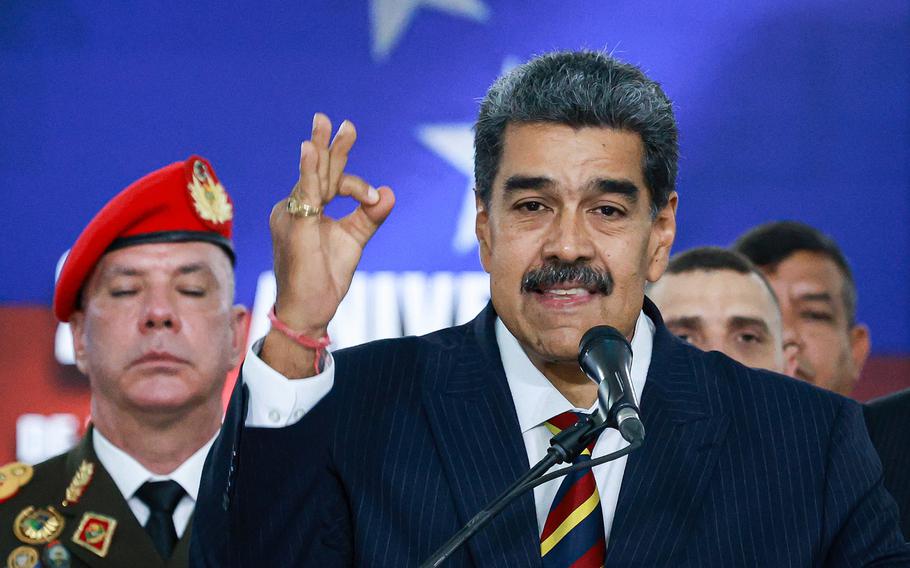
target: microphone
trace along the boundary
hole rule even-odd
[[[621,458],[641,446],[644,436],[644,428],[639,417],[637,403],[630,379],[632,355],[631,346],[620,332],[610,326],[598,326],[587,331],[580,343],[578,361],[584,372],[598,384],[598,411],[552,437],[546,456],[476,515],[426,560],[419,568],[437,568],[473,535],[487,524],[518,496],[544,482],[563,476],[572,471],[589,468]],[[606,427],[614,427],[629,442],[629,446],[606,455],[551,472],[546,473],[554,464],[572,461],[598,433]]]
[[[585,333],[580,342],[578,360],[580,366],[589,378],[598,384],[598,419],[618,430],[624,439],[631,443],[642,442],[645,434],[644,427],[640,419],[637,399],[630,378],[632,358],[631,346],[623,334],[612,327],[604,325],[594,327]]]

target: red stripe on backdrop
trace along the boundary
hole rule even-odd
[[[22,414],[31,413],[46,415],[58,413],[74,414],[83,424],[89,413],[89,382],[74,367],[57,364],[54,355],[54,339],[57,323],[49,307],[20,307],[2,306],[0,310],[0,464],[14,459],[16,454],[16,421]],[[854,395],[857,400],[864,401],[910,387],[910,356],[880,356],[869,359]],[[229,376],[225,390],[225,402],[237,375],[235,369]]]
[[[863,402],[901,390],[910,388],[910,356],[871,356],[864,368],[861,377],[852,395],[855,399]]]

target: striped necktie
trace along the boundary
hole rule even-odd
[[[599,495],[592,470],[588,468],[571,473],[564,477],[552,504],[541,537],[541,552],[544,568],[599,568],[604,565],[606,552],[605,532]],[[577,422],[583,415],[579,413],[565,412],[549,420],[545,425],[554,435]],[[596,439],[572,463],[589,462]]]

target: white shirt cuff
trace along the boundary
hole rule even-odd
[[[323,371],[315,376],[299,379],[289,379],[265,363],[259,356],[263,338],[253,344],[247,354],[242,367],[241,375],[249,390],[248,413],[245,422],[246,426],[274,428],[289,426],[295,424],[327,394],[331,391],[334,380],[334,362],[331,353],[327,353]]]

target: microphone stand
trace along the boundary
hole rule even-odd
[[[488,523],[512,501],[526,491],[547,480],[567,474],[570,470],[581,469],[616,459],[640,446],[640,442],[588,463],[567,467],[542,477],[555,464],[573,461],[598,434],[607,427],[607,422],[599,418],[596,413],[579,421],[572,426],[563,430],[552,438],[546,456],[510,486],[484,509],[479,512],[460,530],[456,533],[419,567],[422,568],[437,568],[466,541]]]

